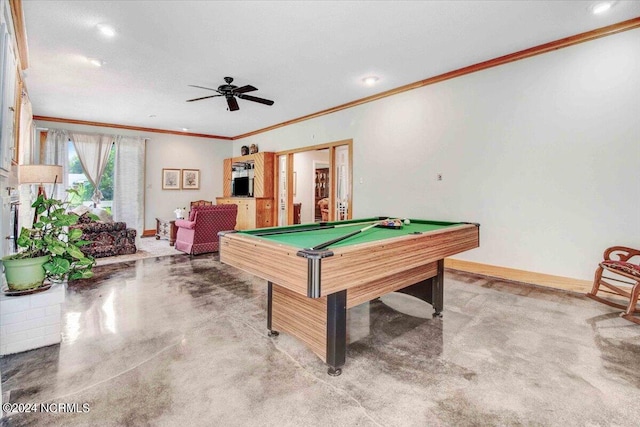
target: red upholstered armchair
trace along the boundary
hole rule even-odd
[[[176,220],[177,233],[176,237],[175,248],[186,253],[193,255],[210,252],[217,252],[219,249],[219,241],[218,232],[228,230],[233,230],[236,224],[237,210],[237,205],[233,204],[223,205],[201,206],[194,206],[190,213],[189,220]]]

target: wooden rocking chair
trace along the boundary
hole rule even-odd
[[[640,296],[640,250],[619,246],[615,246],[605,250],[604,255],[604,259],[599,265],[595,273],[594,283],[591,292],[587,293],[588,297],[605,304],[624,310],[620,316],[634,323],[640,324],[640,317],[634,316],[634,313],[640,312],[637,307],[637,303]],[[623,297],[629,300],[628,304],[624,305],[611,300],[596,295],[599,291]],[[602,277],[605,271],[612,273],[617,277]],[[624,289],[617,284],[613,285],[612,281],[618,282],[627,288]],[[607,289],[600,289],[601,286]]]

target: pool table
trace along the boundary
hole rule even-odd
[[[352,220],[224,232],[220,232],[220,261],[265,279],[268,285],[267,326],[270,336],[277,335],[280,330],[299,338],[328,365],[329,375],[339,375],[345,362],[347,342],[346,329],[347,309],[394,291],[407,293],[430,303],[434,309],[434,316],[441,315],[443,308],[443,282],[444,258],[479,246],[479,224],[446,222],[411,219],[399,228],[384,228],[372,225],[386,216]],[[350,234],[353,235],[319,250],[317,246]]]

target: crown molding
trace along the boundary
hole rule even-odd
[[[333,113],[367,103],[433,84],[531,57],[630,30],[640,28],[640,17],[632,19],[550,42],[478,63],[402,86],[334,107],[240,135],[230,137],[217,135],[199,134],[184,132],[122,125],[42,116],[34,116],[34,120],[77,124],[125,129],[148,132],[160,133],[225,140],[238,140]],[[12,8],[14,3],[20,4],[20,0],[12,0]]]
[[[632,19],[615,24],[561,39],[475,64],[386,91],[344,104],[304,116],[261,129],[233,137],[233,140],[241,139],[329,114],[381,99],[411,90],[491,68],[571,46],[640,27],[640,17]]]
[[[22,70],[26,70],[28,67],[28,49],[25,23],[22,5],[22,0],[10,0],[11,12],[13,21],[18,53],[20,60],[20,66]]]
[[[98,122],[80,120],[64,118],[51,117],[34,115],[32,120],[41,121],[76,124],[83,125],[114,128],[123,129],[146,132],[169,134],[184,136],[205,138],[225,140],[232,140],[232,137],[204,134],[193,133],[159,129],[133,126]]]

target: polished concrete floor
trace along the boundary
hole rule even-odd
[[[615,310],[577,295],[448,271],[445,275],[445,317],[432,319],[430,306],[398,293],[357,307],[349,311],[349,347],[343,373],[338,377],[327,376],[325,365],[299,341],[285,334],[270,338],[266,334],[266,284],[262,281],[219,263],[214,255],[191,258],[183,254],[97,267],[95,281],[69,285],[63,320],[62,344],[0,358],[3,402],[70,404],[71,413],[10,414],[1,420],[2,426],[146,426],[533,426],[638,426],[640,421],[640,327],[618,317]]]

